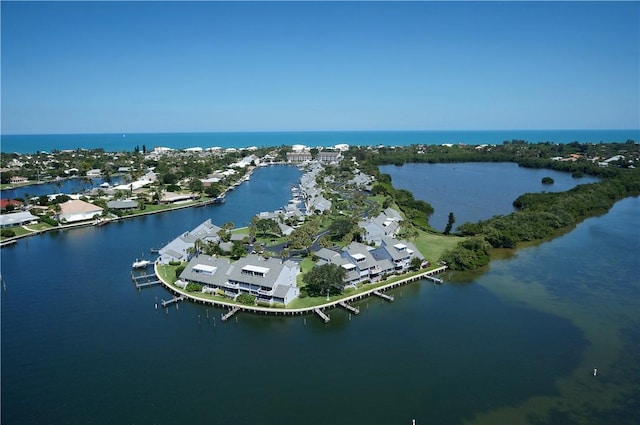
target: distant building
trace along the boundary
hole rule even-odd
[[[94,169],[87,171],[86,174],[87,177],[101,177],[102,175],[102,170],[98,169]]]
[[[289,152],[286,154],[287,158],[287,162],[294,164],[298,164],[310,161],[313,159],[311,153],[308,151],[299,151],[297,152]]]
[[[321,163],[326,164],[336,164],[340,162],[342,158],[342,156],[341,152],[327,151],[320,151],[317,156],[317,160]]]

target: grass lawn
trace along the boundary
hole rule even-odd
[[[415,240],[412,239],[411,241],[427,260],[428,260],[433,264],[437,263],[444,251],[454,248],[457,244],[465,239],[464,237],[451,236],[447,236],[422,232],[419,235]]]

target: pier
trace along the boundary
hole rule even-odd
[[[440,278],[434,276],[428,275],[426,275],[425,278],[430,280],[437,284],[443,284],[444,282],[444,280]]]
[[[338,303],[338,305],[355,314],[359,314],[360,310],[356,307],[350,305],[343,301],[342,301]]]
[[[222,321],[226,321],[237,312],[241,309],[238,307],[234,307],[227,313],[223,315],[222,316]]]
[[[383,293],[377,290],[376,290],[372,292],[373,294],[386,300],[390,302],[392,302],[394,301],[394,297]]]
[[[158,279],[155,273],[142,275],[135,275],[132,271],[131,277],[137,289],[141,289],[162,283],[160,279]]]
[[[153,286],[161,283],[161,281],[159,280],[155,280],[153,281],[149,281],[140,283],[136,282],[135,281],[135,285],[137,289],[141,289],[147,287]]]
[[[324,320],[324,323],[328,323],[330,321],[330,317],[323,312],[323,311],[318,308],[316,308],[315,307],[314,312]]]
[[[186,298],[183,296],[178,296],[166,301],[164,300],[162,300],[162,306],[163,308],[168,306],[174,303],[176,303]]]

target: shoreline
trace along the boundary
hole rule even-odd
[[[247,312],[253,314],[259,314],[277,316],[294,316],[314,314],[315,313],[322,316],[317,310],[323,313],[323,309],[339,307],[341,303],[347,303],[359,300],[374,295],[374,293],[391,289],[407,284],[422,280],[426,277],[438,274],[448,269],[447,265],[424,271],[410,276],[369,289],[357,294],[351,295],[346,295],[319,305],[307,307],[293,308],[283,308],[265,307],[245,305],[237,303],[217,300],[211,300],[198,297],[166,281],[161,275],[158,270],[158,263],[156,260],[153,264],[155,277],[156,276],[163,287],[173,295],[186,299],[196,304],[202,304],[220,308],[226,308],[230,309],[228,316],[237,312]],[[224,322],[226,314],[222,314]],[[325,324],[330,320],[325,319]]]

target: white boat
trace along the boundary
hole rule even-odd
[[[135,259],[137,260],[133,262],[132,267],[134,269],[140,269],[148,267],[151,263],[151,261],[147,260],[139,260]]]

